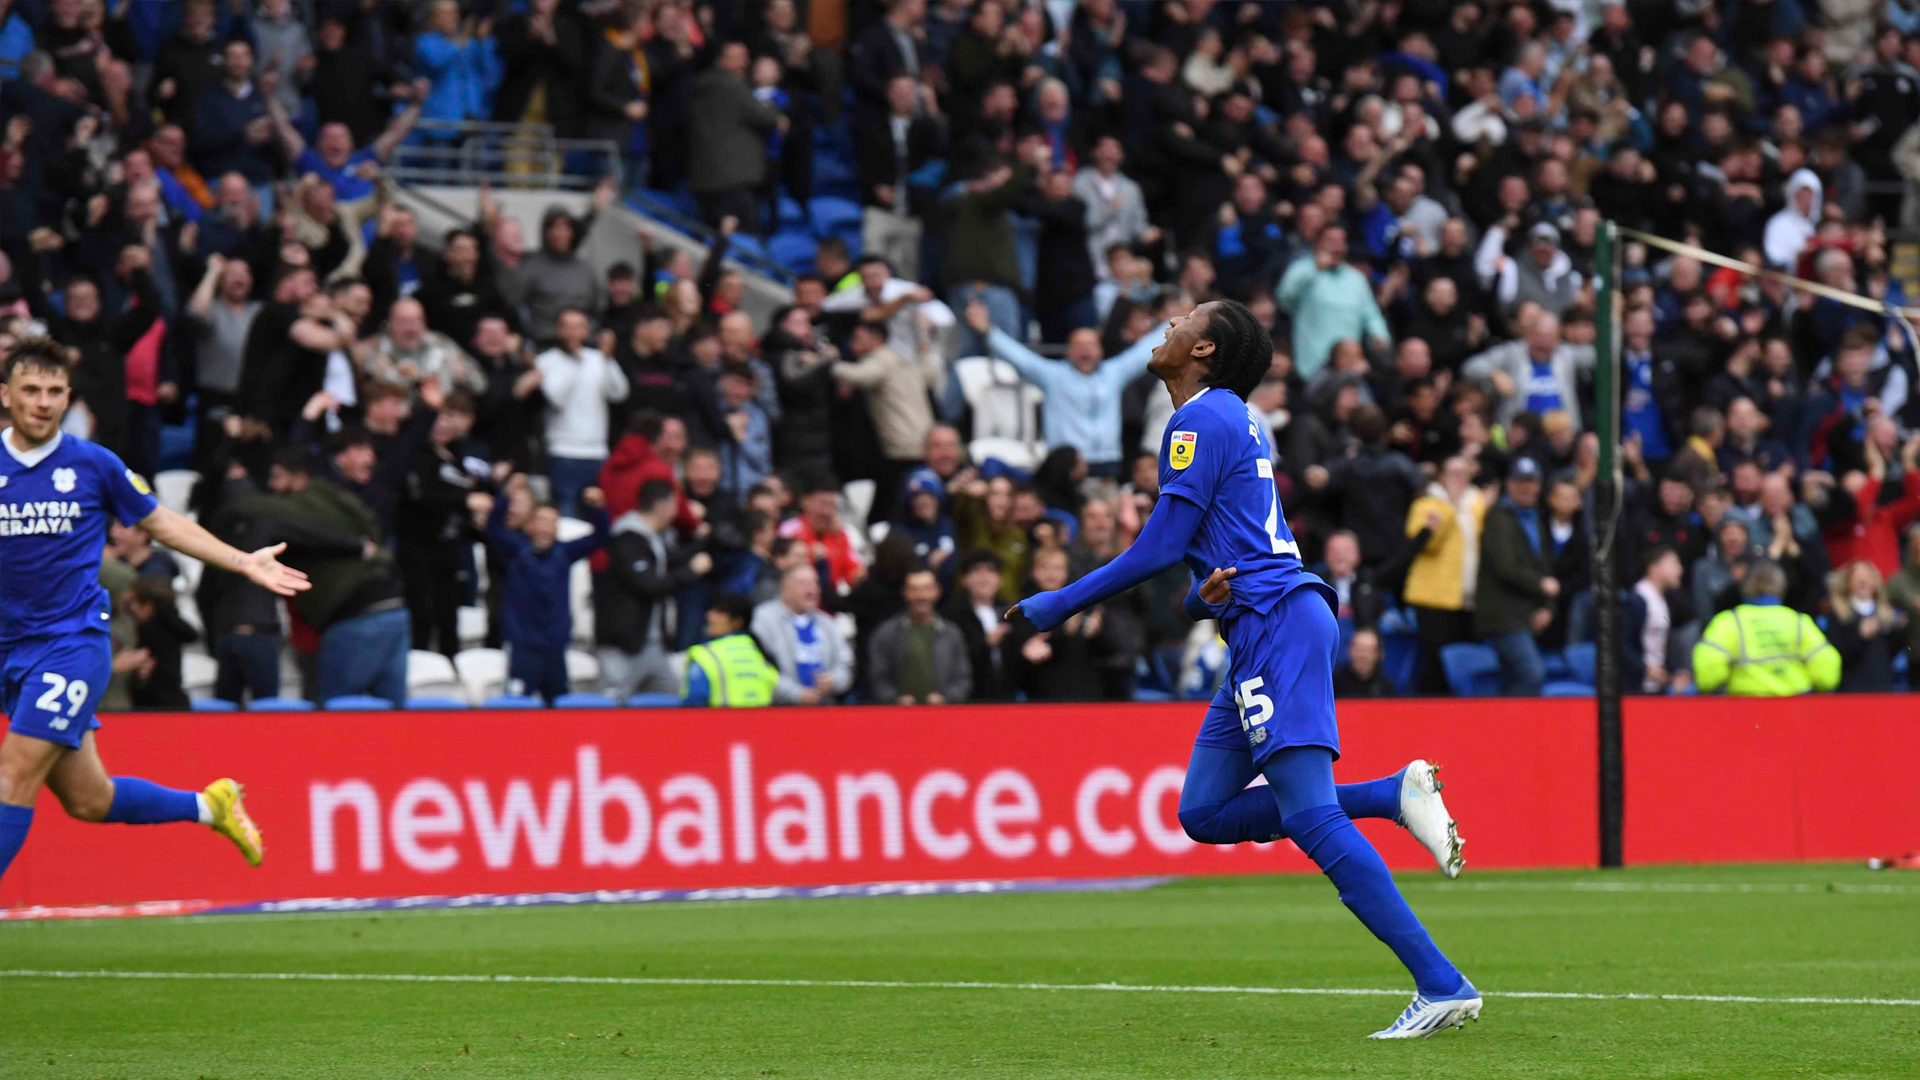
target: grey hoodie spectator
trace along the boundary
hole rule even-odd
[[[1461,371],[1466,378],[1490,380],[1497,395],[1496,421],[1504,426],[1523,411],[1542,415],[1557,408],[1566,410],[1575,429],[1582,427],[1581,405],[1577,391],[1580,374],[1591,371],[1596,359],[1593,346],[1562,343],[1558,317],[1541,311],[1522,332],[1525,337],[1491,348],[1467,360]]]
[[[525,327],[527,336],[539,343],[550,343],[556,335],[556,325],[562,311],[572,308],[595,320],[606,308],[606,291],[601,275],[576,253],[583,237],[590,229],[598,214],[576,219],[560,206],[551,206],[542,215],[540,249],[522,260],[517,277],[526,284],[522,301],[526,314]],[[596,210],[611,196],[610,188],[596,192]]]

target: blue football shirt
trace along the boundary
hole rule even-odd
[[[111,451],[63,433],[31,452],[22,453],[14,446],[9,427],[0,436],[0,550],[0,645],[28,638],[66,636],[85,630],[106,632],[111,610],[110,598],[97,580],[110,516],[128,526],[148,517],[158,504],[145,483]]]
[[[1236,567],[1227,614],[1246,611],[1268,613],[1285,594],[1303,586],[1328,587],[1306,569],[1278,501],[1268,434],[1243,400],[1228,390],[1209,387],[1175,412],[1163,437],[1159,471],[1161,492],[1195,503],[1205,512],[1185,555],[1185,562],[1201,581],[1215,568]]]

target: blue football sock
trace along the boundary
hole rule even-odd
[[[1271,790],[1246,787],[1255,770],[1245,752],[1205,746],[1195,746],[1183,786],[1179,818],[1193,840],[1209,844],[1260,843],[1272,842],[1285,837],[1281,811]],[[1398,820],[1401,773],[1371,781],[1337,786],[1334,795],[1348,817]],[[1311,760],[1321,752],[1304,748],[1282,752],[1291,757],[1299,753]],[[1318,771],[1319,763],[1309,761],[1308,771]]]
[[[1323,805],[1289,814],[1285,820],[1286,833],[1337,887],[1340,899],[1376,937],[1389,946],[1413,976],[1419,992],[1430,995],[1453,994],[1464,982],[1463,976],[1440,951],[1406,903],[1377,852],[1338,805]]]
[[[31,825],[34,813],[33,807],[0,804],[0,877],[4,877],[6,870],[24,844]]]
[[[1340,785],[1336,788],[1339,805],[1349,818],[1356,820],[1374,818],[1398,821],[1400,814],[1400,796],[1404,767],[1400,772],[1371,781]]]
[[[152,824],[182,822],[199,822],[199,793],[166,788],[138,777],[115,777],[113,801],[104,820],[108,822],[134,824]]]

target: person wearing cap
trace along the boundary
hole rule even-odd
[[[1581,275],[1574,270],[1570,258],[1560,247],[1560,230],[1550,222],[1540,220],[1527,231],[1527,249],[1516,258],[1504,253],[1510,235],[1502,224],[1488,227],[1476,257],[1476,267],[1485,285],[1503,308],[1532,301],[1558,317],[1575,306],[1582,281]]]
[[[1556,409],[1565,409],[1576,428],[1583,427],[1577,388],[1579,376],[1592,370],[1596,353],[1592,345],[1573,345],[1562,342],[1560,319],[1550,312],[1540,311],[1522,329],[1523,338],[1498,345],[1468,359],[1461,369],[1464,378],[1490,381],[1497,397],[1495,421],[1506,426],[1522,411],[1542,415]]]
[[[1790,696],[1816,691],[1831,691],[1840,683],[1842,659],[1811,617],[1781,603],[1788,579],[1779,564],[1762,558],[1751,565],[1742,584],[1743,603],[1714,617],[1693,649],[1694,678],[1701,691],[1723,690],[1733,696]]]
[[[1551,624],[1560,584],[1548,571],[1552,546],[1539,502],[1543,477],[1539,464],[1530,457],[1515,458],[1506,481],[1506,495],[1486,514],[1476,581],[1474,620],[1476,633],[1498,654],[1502,694],[1512,696],[1537,696],[1545,682],[1542,662],[1535,635]]]
[[[906,480],[901,511],[891,526],[913,539],[916,557],[937,570],[955,550],[955,531],[953,519],[943,512],[946,498],[946,486],[931,468],[922,466],[910,474]]]

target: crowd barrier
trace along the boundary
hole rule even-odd
[[[108,718],[99,743],[110,770],[192,787],[226,774],[242,780],[268,846],[265,866],[249,871],[224,842],[191,828],[79,825],[44,796],[27,847],[0,884],[0,907],[118,905],[177,900],[217,906],[312,898],[487,894],[1304,871],[1312,867],[1290,843],[1211,848],[1189,842],[1175,816],[1184,763],[1202,708],[1189,703],[823,709],[124,715]],[[1651,862],[1861,857],[1920,847],[1920,800],[1911,799],[1910,764],[1920,756],[1920,702],[1910,697],[1825,697],[1774,701],[1630,700],[1626,709],[1627,860]],[[1475,868],[1593,866],[1597,859],[1595,718],[1590,699],[1490,699],[1345,703],[1340,781],[1382,776],[1420,755],[1439,762]],[[1389,824],[1363,824],[1394,868],[1432,868],[1427,854]]]

